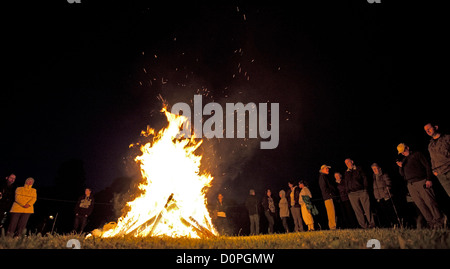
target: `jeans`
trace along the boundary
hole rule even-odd
[[[254,215],[249,215],[250,221],[250,232],[252,235],[256,235],[259,234],[259,215],[257,214],[252,214]]]

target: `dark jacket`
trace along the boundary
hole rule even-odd
[[[431,180],[432,176],[431,168],[429,163],[423,154],[419,152],[411,152],[403,161],[402,167],[399,168],[399,172],[404,179],[408,182],[411,183],[426,179],[427,180]]]
[[[94,205],[94,199],[91,194],[87,199],[85,195],[84,195],[79,198],[75,208],[75,214],[87,217],[88,216],[92,213]]]
[[[392,182],[388,174],[381,172],[378,176],[375,174],[373,174],[373,190],[375,199],[378,200],[383,199],[387,199],[391,198],[391,195],[390,190],[392,186]]]
[[[15,199],[15,192],[18,186],[14,183],[10,185],[8,185],[7,180],[4,180],[0,185],[1,198],[0,199],[0,213],[7,212],[10,210]]]
[[[343,178],[341,182],[342,183],[337,184],[337,188],[339,193],[341,203],[342,202],[347,201],[349,200],[348,195],[348,193],[344,182],[345,182]]]
[[[294,202],[294,207],[301,207],[299,203],[299,197],[300,191],[301,191],[299,187],[295,186],[294,191],[294,198],[295,204]],[[287,192],[286,197],[288,201],[289,207],[292,207],[291,200],[291,194],[292,192],[290,188],[289,188]]]
[[[262,201],[262,205],[265,212],[267,211],[271,213],[275,213],[276,208],[275,207],[275,203],[272,197],[269,198],[267,195],[263,197]],[[271,199],[272,201],[269,200]]]
[[[218,199],[215,206],[215,211],[218,212],[227,212],[228,207],[225,201],[223,200],[221,204]]]
[[[248,211],[249,215],[254,215],[258,214],[258,201],[255,195],[249,195],[246,200],[245,205]]]
[[[431,139],[428,148],[431,159],[432,170],[440,174],[444,174],[450,171],[450,135],[445,134],[441,134],[438,139]]]
[[[324,200],[328,200],[330,199],[337,198],[337,192],[335,187],[332,183],[328,174],[320,173],[319,180],[319,185],[321,190],[322,196]]]
[[[368,181],[366,176],[361,167],[357,166],[353,167],[355,168],[349,169],[345,172],[345,180],[344,180],[346,187],[348,193],[349,193],[362,190],[367,190],[368,186]]]

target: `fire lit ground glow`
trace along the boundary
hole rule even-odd
[[[193,138],[178,137],[183,126],[189,123],[187,118],[181,115],[172,114],[163,108],[169,124],[157,133],[151,127],[141,133],[145,136],[153,136],[153,140],[141,146],[142,154],[135,159],[140,165],[143,181],[138,188],[143,191],[139,197],[127,203],[129,211],[119,218],[116,225],[111,229],[103,231],[97,230],[93,232],[93,236],[111,237],[124,235],[141,236],[162,236],[200,238],[210,237],[218,234],[212,224],[207,207],[205,193],[214,178],[208,173],[201,173],[200,166],[202,157],[195,154],[195,150],[202,144],[202,140],[197,141]]]

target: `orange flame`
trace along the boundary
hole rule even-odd
[[[118,219],[117,225],[113,228],[102,232],[101,237],[110,237],[122,235],[188,237],[195,238],[218,235],[213,226],[209,215],[205,194],[213,179],[209,173],[201,174],[200,167],[202,156],[193,154],[203,141],[192,138],[178,137],[180,131],[184,124],[189,124],[188,119],[181,115],[171,114],[164,106],[163,111],[170,125],[159,131],[155,136],[155,130],[148,128],[144,135],[154,135],[153,141],[140,147],[142,154],[134,159],[140,166],[141,173],[144,181],[138,186],[144,193],[126,205],[131,209]]]

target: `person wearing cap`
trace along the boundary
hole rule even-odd
[[[367,190],[368,188],[368,181],[366,176],[361,167],[355,165],[353,160],[348,157],[345,161],[346,166],[348,168],[345,173],[344,180],[348,192],[348,196],[356,217],[359,224],[362,228],[374,228],[375,226],[373,215],[371,209],[370,198]]]
[[[333,230],[336,229],[336,218],[335,209],[333,201],[333,198],[338,197],[336,189],[331,180],[329,176],[329,172],[331,167],[325,164],[321,166],[319,171],[320,175],[319,176],[319,185],[322,193],[322,197],[324,200],[325,207],[327,212],[329,229]]]
[[[432,172],[438,179],[448,195],[450,197],[450,135],[446,134],[442,134],[438,131],[439,127],[435,124],[429,123],[424,126],[425,131],[431,138],[428,146],[428,150],[431,158]]]
[[[412,151],[405,143],[401,143],[397,146],[398,154],[402,154],[405,158],[401,161],[396,162],[399,167],[399,173],[404,178],[407,183],[407,188],[413,200],[426,220],[430,228],[436,228],[443,227],[444,219],[435,198],[434,192],[432,188],[432,183],[431,179],[432,175],[431,168],[425,156],[420,151]]]

